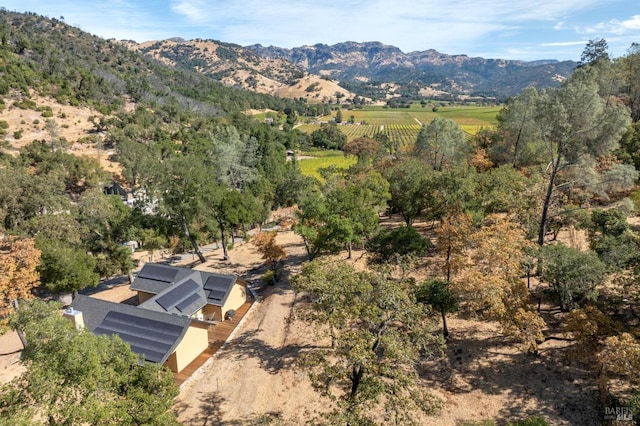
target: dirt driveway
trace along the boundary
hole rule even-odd
[[[294,362],[299,352],[313,343],[313,334],[300,325],[287,321],[294,303],[295,295],[288,283],[287,276],[298,271],[305,254],[301,239],[291,231],[278,233],[277,241],[289,254],[282,279],[277,285],[264,287],[259,293],[262,299],[253,310],[250,316],[226,347],[219,351],[213,363],[186,386],[177,399],[175,407],[181,422],[191,425],[234,424],[243,424],[263,416],[282,418],[289,422],[301,424],[315,415],[314,411],[325,404],[311,387],[305,372],[296,369]],[[231,265],[241,258],[251,268],[256,250],[249,244],[230,251]],[[242,272],[237,266],[232,266],[241,277],[251,271]],[[214,269],[216,264],[205,265]]]

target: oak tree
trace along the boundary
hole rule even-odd
[[[432,306],[433,309],[441,314],[443,325],[443,337],[446,339],[449,335],[446,319],[446,314],[457,310],[459,301],[457,296],[452,290],[448,281],[433,279],[422,282],[416,291],[416,298],[418,302],[424,303]]]
[[[429,203],[430,199],[430,194],[428,190],[435,180],[435,172],[431,169],[425,167],[417,158],[410,158],[403,161],[398,161],[384,171],[384,175],[389,183],[389,190],[391,197],[389,204],[390,212],[400,214],[405,221],[406,224],[410,226],[422,213]]]
[[[438,352],[443,342],[432,334],[434,325],[424,304],[417,303],[408,283],[389,279],[386,274],[371,272],[356,272],[352,266],[342,262],[332,263],[316,260],[304,266],[302,274],[295,277],[293,284],[296,290],[308,296],[310,301],[299,305],[298,315],[311,322],[330,334],[332,345],[307,352],[302,359],[302,365],[308,370],[314,387],[324,395],[336,401],[338,405],[328,417],[335,419],[355,421],[359,424],[371,424],[373,410],[382,408],[386,422],[394,421],[398,424],[411,424],[418,421],[418,413],[433,414],[439,406],[439,401],[418,383],[416,364],[421,356]]]
[[[40,278],[38,272],[38,266],[40,263],[40,250],[36,248],[34,239],[19,239],[15,237],[2,236],[0,240],[0,311],[5,313],[16,308],[20,300],[30,300],[33,296],[33,290],[40,285]]]
[[[282,246],[278,244],[275,240],[277,233],[278,232],[275,231],[271,232],[260,232],[253,237],[251,241],[256,247],[256,248],[266,262],[269,267],[274,273],[274,277],[277,281],[277,276],[278,266],[281,261],[287,257],[287,253]]]
[[[414,155],[420,158],[435,170],[439,171],[468,159],[471,153],[471,148],[465,137],[464,133],[455,121],[444,118],[436,117],[427,125],[423,125],[417,137],[414,149]]]
[[[572,310],[589,301],[596,301],[599,292],[598,288],[604,283],[605,275],[605,265],[593,251],[584,252],[561,243],[541,247],[538,267],[541,280],[549,284],[551,293],[564,311]]]
[[[538,343],[545,341],[541,331],[544,327],[544,320],[535,312],[529,301],[529,293],[525,282],[521,277],[522,264],[526,262],[527,250],[532,244],[526,237],[523,229],[504,215],[489,215],[481,227],[470,235],[468,249],[469,259],[464,268],[452,278],[452,287],[460,296],[461,308],[472,314],[500,322],[506,334],[515,338],[526,352],[536,352]]]

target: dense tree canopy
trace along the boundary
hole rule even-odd
[[[350,258],[353,244],[362,244],[377,232],[379,225],[379,215],[386,207],[386,203],[389,197],[387,181],[378,173],[374,171],[368,171],[349,178],[337,178],[334,182],[326,184],[322,191],[317,190],[309,193],[299,203],[298,223],[294,226],[294,230],[302,236],[310,259],[322,253],[336,253],[343,249],[347,250]]]
[[[314,147],[329,149],[342,149],[346,142],[346,138],[345,134],[341,132],[335,123],[322,124],[320,128],[311,134],[311,142]]]
[[[534,151],[544,152],[544,164],[547,187],[543,200],[538,233],[538,244],[543,245],[550,218],[550,211],[554,197],[558,192],[578,186],[591,191],[598,190],[599,181],[607,181],[602,174],[595,173],[595,160],[610,154],[615,150],[630,121],[629,111],[624,105],[609,96],[604,98],[599,94],[598,80],[598,70],[592,67],[579,68],[558,90],[548,90],[537,93],[532,88],[515,100],[501,117],[500,130],[508,136],[514,160],[512,164],[517,164],[519,152],[524,152],[532,149],[526,147],[540,145]],[[591,181],[573,179],[573,176],[593,176]],[[572,175],[573,170],[580,171]],[[591,175],[588,170],[594,170]]]
[[[595,301],[598,295],[599,287],[603,284],[605,273],[604,265],[593,252],[583,252],[560,243],[541,248],[541,279],[549,284],[551,292],[557,299],[561,307],[567,311],[582,305],[589,301]]]
[[[470,140],[454,121],[438,117],[422,127],[414,144],[403,145],[382,133],[349,141],[336,123],[325,124],[310,135],[292,129],[300,116],[330,114],[330,106],[276,98],[226,87],[208,77],[152,62],[116,43],[87,35],[61,21],[0,11],[0,110],[11,100],[15,108],[37,109],[32,94],[52,97],[62,104],[94,108],[92,133],[81,143],[111,150],[123,175],[107,175],[94,159],[69,154],[67,142],[49,107],[42,140],[27,144],[15,155],[0,154],[0,311],[31,297],[38,287],[51,291],[76,291],[103,278],[132,270],[131,251],[122,243],[134,239],[152,252],[170,243],[177,250],[191,249],[204,262],[200,245],[221,239],[225,259],[229,242],[255,224],[267,221],[274,206],[298,207],[294,230],[303,238],[310,260],[293,284],[302,295],[296,314],[327,332],[327,347],[313,346],[300,360],[317,388],[336,402],[324,421],[344,424],[411,423],[440,405],[421,388],[418,364],[442,348],[434,320],[441,315],[446,336],[448,314],[458,308],[469,317],[498,321],[504,334],[533,354],[556,324],[547,324],[531,300],[546,301],[567,311],[563,331],[590,350],[590,359],[604,377],[608,373],[636,387],[639,347],[636,319],[639,305],[640,238],[626,216],[638,209],[637,170],[640,165],[640,47],[635,43],[624,58],[610,58],[605,40],[590,40],[575,73],[555,89],[527,88],[504,104],[494,129],[485,129]],[[35,418],[51,424],[172,424],[176,419],[167,411],[176,392],[167,373],[140,361],[117,339],[98,338],[73,329],[41,304],[28,304],[13,321],[27,335],[26,373],[1,391],[0,422],[28,423]],[[296,157],[287,160],[286,151],[311,148],[338,149],[359,159],[349,170],[324,170],[322,184],[302,175]],[[274,270],[285,254],[271,233],[255,237],[259,251]],[[364,248],[368,262],[358,272],[345,261],[331,263],[321,256]],[[118,196],[105,196],[103,189],[113,178],[136,193],[136,207],[126,206]],[[578,226],[587,232],[589,248],[549,241],[548,233],[564,241],[563,229],[575,238]],[[274,124],[258,123],[242,111],[252,108],[273,108]],[[380,229],[380,214],[400,215],[406,225]],[[523,277],[538,274],[538,284],[528,288]],[[399,264],[403,270],[400,280],[392,275]],[[132,110],[122,109],[126,101],[136,103]]]

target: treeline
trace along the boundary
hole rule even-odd
[[[30,94],[50,95],[63,104],[93,107],[103,114],[92,118],[96,135],[91,141],[113,152],[112,160],[120,162],[123,175],[113,176],[103,171],[97,159],[67,154],[69,142],[62,138],[53,118],[46,123],[47,136],[20,149],[16,156],[3,149],[11,146],[5,140],[0,158],[0,310],[3,330],[12,312],[10,325],[25,337],[25,373],[0,391],[0,414],[10,422],[25,424],[42,415],[51,423],[70,423],[175,424],[175,415],[168,411],[177,392],[170,375],[158,366],[138,365],[140,360],[116,338],[98,337],[76,330],[54,312],[60,307],[25,300],[52,293],[75,292],[98,283],[100,279],[129,273],[133,267],[131,250],[125,243],[133,240],[150,253],[161,249],[180,253],[191,250],[203,259],[199,245],[221,240],[227,257],[228,241],[267,219],[272,208],[295,205],[309,186],[309,180],[302,176],[295,161],[286,161],[286,149],[308,144],[309,136],[290,129],[298,114],[308,112],[308,105],[225,87],[203,76],[171,69],[134,54],[114,42],[92,37],[57,20],[2,11],[2,44],[0,48],[3,97],[26,109],[38,109]],[[242,108],[278,108],[288,118],[283,130],[253,121]],[[105,195],[105,188],[113,180],[131,190],[136,202],[128,207],[119,196]],[[134,100],[136,107],[131,113],[122,108],[126,100]],[[73,396],[64,394],[71,385]]]
[[[108,176],[96,160],[65,153],[69,142],[61,138],[54,119],[46,121],[47,137],[24,147],[16,157],[6,154],[0,155],[0,172],[3,183],[0,193],[0,231],[4,234],[34,239],[36,248],[41,251],[39,270],[42,289],[53,292],[74,291],[97,283],[99,279],[129,272],[132,266],[130,250],[122,244],[133,239],[149,249],[170,247],[177,251],[190,247],[197,253],[199,244],[221,239],[226,242],[231,233],[265,221],[271,208],[296,204],[306,183],[294,162],[286,162],[286,149],[309,145],[309,136],[291,129],[299,114],[311,112],[306,104],[226,87],[204,76],[173,69],[149,60],[117,43],[89,35],[56,19],[46,19],[34,14],[18,14],[1,10],[0,15],[0,68],[4,97],[23,109],[38,109],[30,93],[53,96],[62,104],[91,106],[104,114],[93,118],[94,130],[105,135],[91,139],[114,152],[112,159],[122,164],[122,176]],[[285,131],[269,125],[257,123],[240,111],[246,108],[282,108]],[[116,197],[106,197],[102,190],[114,178],[136,194],[139,204],[133,209],[128,208]],[[131,113],[122,108],[126,100],[133,100],[137,106]],[[185,199],[169,198],[168,190]],[[3,293],[3,305],[11,302]],[[183,187],[175,187],[180,177]]]

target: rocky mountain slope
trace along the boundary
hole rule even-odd
[[[124,42],[131,50],[135,50],[170,66],[195,71],[213,78],[227,85],[286,98],[306,98],[324,102],[336,100],[335,96],[352,98],[356,95],[341,87],[334,81],[307,72],[304,68],[285,59],[264,57],[238,45],[212,40],[195,39],[188,41],[178,38],[159,41],[152,41],[139,44],[130,41]]]
[[[377,42],[346,42],[330,46],[323,44],[288,49],[271,46],[254,45],[245,47],[220,41],[196,39],[188,41],[178,38],[137,44],[129,41],[128,47],[169,65],[202,73],[228,85],[282,97],[330,102],[337,98],[352,99],[357,95],[365,98],[382,100],[403,95],[414,99],[421,94],[444,98],[476,96],[502,99],[516,94],[529,85],[540,88],[556,86],[571,74],[577,63],[570,61],[543,60],[529,62],[442,54],[432,49],[407,53],[402,52],[399,48]]]
[[[545,60],[528,62],[498,59],[488,59],[463,55],[449,55],[430,50],[403,53],[399,48],[377,42],[358,43],[354,42],[346,42],[330,46],[323,44],[287,49],[272,46],[252,45],[248,49],[268,59],[285,59],[311,73],[329,77],[341,81],[358,81],[364,83],[393,83],[407,84],[411,83],[457,94],[476,94],[501,97],[514,95],[529,85],[540,87],[556,86],[570,74],[577,64],[572,61]]]

